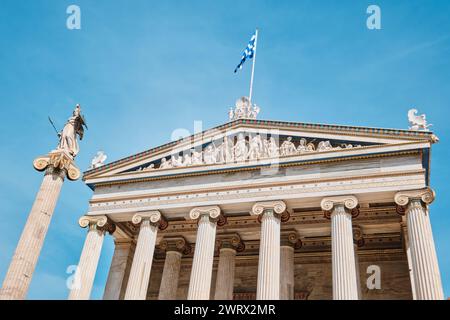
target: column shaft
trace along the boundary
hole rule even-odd
[[[258,275],[257,286],[257,300],[278,300],[280,296],[280,219],[275,214],[273,210],[266,210],[263,214],[261,224],[261,237],[259,255]]]
[[[406,212],[409,241],[409,245],[411,252],[411,257],[413,268],[413,276],[415,287],[415,292],[418,300],[441,300],[444,298],[441,280],[430,222],[428,213],[419,200],[411,200]]]
[[[160,288],[159,295],[159,300],[175,300],[177,296],[178,282],[181,264],[182,253],[177,251],[167,251],[164,266]]]
[[[128,280],[127,287],[124,299],[127,300],[145,300],[146,298],[148,287],[155,246],[158,227],[150,223],[149,219],[144,219],[141,224],[137,243],[130,274]]]
[[[48,229],[64,179],[64,171],[59,171],[50,166],[46,172],[22,233],[0,291],[0,300],[19,299],[25,299],[38,260]]]
[[[88,231],[81,255],[77,270],[75,276],[73,287],[69,295],[69,300],[88,300],[90,296],[101,252],[105,231],[99,230],[95,224],[91,224]]]
[[[192,268],[188,294],[188,300],[206,300],[210,298],[210,293],[212,273],[214,255],[214,251],[216,231],[216,223],[211,221],[209,215],[203,214],[200,218],[198,225],[198,229]]]
[[[121,297],[121,293],[125,285],[125,276],[127,267],[129,264],[130,256],[132,252],[131,246],[133,241],[129,240],[128,241],[122,242],[115,241],[115,248],[112,260],[104,293],[103,298],[105,300],[119,300]]]
[[[294,281],[295,283],[294,274],[294,248],[291,246],[281,246],[281,257],[280,266],[281,270],[280,275],[280,300],[294,300]]]
[[[332,246],[332,270],[333,292],[333,300],[358,300],[358,294],[355,263],[355,254],[353,244],[352,219],[351,214],[347,213],[343,205],[335,205],[331,218]]]
[[[236,250],[232,248],[221,248],[219,255],[219,262],[216,281],[215,293],[214,300],[232,300],[233,298],[234,281],[235,273],[235,264]]]

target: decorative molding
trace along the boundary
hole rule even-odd
[[[215,220],[219,219],[220,213],[221,215],[221,211],[220,207],[216,206],[206,206],[202,207],[197,207],[190,210],[189,214],[189,218],[192,220],[197,220],[200,216],[205,215],[209,215],[210,219]]]
[[[178,237],[167,237],[162,239],[159,245],[160,249],[161,249],[167,252],[168,251],[175,251],[180,253],[184,255],[188,255],[192,253],[192,246],[188,243],[184,237],[180,236]]]
[[[336,205],[341,205],[351,213],[353,218],[356,218],[359,214],[359,209],[358,200],[355,196],[351,195],[344,195],[346,196],[327,197],[322,199],[321,203],[321,207],[324,212],[325,218],[330,219],[333,210]]]
[[[233,249],[238,252],[243,252],[245,249],[245,245],[238,233],[230,233],[226,234],[220,234],[216,236],[216,247],[219,252],[220,250],[221,249],[226,248]]]
[[[275,201],[258,202],[254,204],[250,213],[251,215],[255,215],[257,216],[261,215],[267,210],[272,210],[275,214],[279,215],[283,214],[286,210],[286,205],[284,201],[278,200],[276,201]]]
[[[50,167],[56,169],[65,171],[69,180],[74,181],[80,178],[81,174],[80,170],[75,166],[73,158],[67,153],[61,150],[57,151],[51,151],[48,155],[39,157],[34,160],[33,163],[34,168],[38,171],[43,171]]]
[[[336,125],[312,124],[306,123],[257,120],[245,120],[241,119],[224,124],[176,141],[170,142],[165,144],[122,159],[117,160],[99,168],[89,170],[84,173],[85,179],[89,176],[94,176],[102,172],[106,172],[116,168],[120,168],[131,161],[138,161],[156,153],[160,153],[181,144],[206,137],[211,133],[215,133],[233,129],[238,129],[242,124],[247,127],[273,130],[274,129],[299,129],[305,132],[335,134],[358,137],[377,137],[396,138],[401,137],[409,140],[414,139],[418,141],[426,141],[433,142],[432,136],[432,132],[423,132],[394,129],[370,128]]]
[[[79,219],[79,223],[80,227],[84,228],[88,227],[90,228],[94,228],[98,230],[108,232],[109,234],[113,234],[116,228],[115,224],[110,221],[105,215],[94,216],[90,216],[86,215],[84,216],[83,216]]]
[[[156,225],[158,226],[160,230],[163,230],[167,228],[168,224],[166,220],[164,218],[159,211],[155,210],[156,211],[140,212],[136,213],[132,218],[132,223],[136,225],[140,224],[143,220],[149,220],[151,224]]]
[[[419,201],[425,206],[430,204],[434,201],[435,197],[435,191],[428,187],[424,189],[405,191],[401,191],[395,194],[394,200],[397,206],[397,213],[401,215],[405,214],[408,204],[412,205],[413,200]]]
[[[260,170],[268,164],[248,163],[244,166],[240,165],[236,168],[231,167],[211,169],[208,166],[206,170],[181,173],[177,174],[163,175],[152,177],[145,177],[141,178],[137,177],[133,177],[118,181],[111,181],[94,183],[99,187],[108,186],[130,184],[142,182],[166,180],[189,177],[216,174],[224,174],[240,172]],[[362,155],[351,155],[339,157],[311,160],[304,160],[300,159],[292,162],[276,163],[281,168],[320,164],[339,163],[339,162],[377,158],[393,157],[397,156],[422,154],[420,150],[409,150],[407,151],[400,151],[385,153],[381,153]],[[122,175],[127,175],[133,172],[125,172],[113,175],[119,178]],[[370,146],[368,147],[361,147],[358,149],[366,149],[380,146]],[[174,168],[166,170],[174,170],[180,168]],[[83,176],[83,180],[87,180],[87,178]],[[408,143],[398,144],[398,145],[404,145]],[[354,149],[344,149],[350,151]],[[397,144],[393,144],[391,146],[396,146]]]

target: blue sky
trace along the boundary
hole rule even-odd
[[[32,167],[32,159],[53,149],[58,141],[47,120],[49,114],[61,128],[76,103],[81,103],[89,125],[76,162],[82,170],[86,169],[97,150],[102,149],[114,160],[168,142],[174,129],[184,128],[192,132],[194,120],[202,120],[204,130],[227,121],[227,111],[237,98],[248,93],[250,64],[237,74],[232,73],[256,25],[260,28],[253,99],[261,108],[262,119],[384,127],[408,128],[406,111],[413,106],[426,114],[441,142],[433,147],[431,183],[438,196],[431,208],[431,218],[446,297],[450,296],[450,247],[448,239],[450,197],[449,176],[450,28],[450,2],[446,0],[420,1],[411,0],[381,1],[210,1],[38,0],[32,1],[2,0],[0,4],[0,92],[3,123],[0,127],[1,164],[0,195],[2,206],[0,217],[0,282],[4,276],[42,178]],[[68,292],[65,285],[67,266],[77,264],[86,232],[78,227],[77,219],[86,212],[91,192],[81,181],[66,181],[53,218],[29,292],[30,299],[66,299]],[[92,297],[101,299],[113,250],[112,239],[108,237],[104,245]],[[368,30],[366,8],[371,4],[379,4],[382,14],[382,30]],[[81,30],[68,30],[66,9],[71,3],[81,7]]]

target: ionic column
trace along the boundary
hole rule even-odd
[[[36,265],[45,239],[64,180],[66,176],[71,180],[76,180],[80,177],[80,172],[76,167],[72,157],[62,150],[51,152],[48,156],[37,158],[33,163],[35,169],[39,171],[45,171],[44,177],[32,207],[13,256],[2,286],[0,290],[0,300],[25,299],[27,294]]]
[[[165,238],[160,244],[160,248],[166,251],[166,255],[158,299],[161,300],[175,300],[177,296],[178,283],[181,264],[182,255],[187,255],[191,253],[192,248],[183,237],[175,237],[173,238]]]
[[[234,281],[235,273],[235,262],[236,252],[242,252],[245,248],[245,246],[238,234],[222,234],[217,237],[216,246],[219,251],[219,261],[216,280],[214,300],[232,300],[233,298]]]
[[[358,295],[357,274],[356,270],[355,255],[353,243],[352,220],[352,216],[356,217],[358,214],[358,201],[356,197],[352,196],[341,196],[337,197],[324,198],[321,203],[321,207],[324,212],[325,217],[331,218],[332,257],[332,266],[333,300],[358,300]]]
[[[257,290],[256,300],[278,300],[280,297],[280,235],[281,215],[286,209],[286,204],[282,201],[269,201],[267,202],[260,202],[255,204],[252,209],[251,214],[261,217],[261,235],[259,255]]]
[[[105,232],[108,231],[111,235],[115,229],[115,225],[108,222],[107,216],[84,216],[79,219],[79,225],[84,228],[88,226],[88,231],[78,265],[74,276],[74,280],[68,299],[71,300],[89,300],[101,252]]]
[[[418,300],[440,300],[444,299],[441,278],[438,263],[427,206],[434,200],[436,194],[429,188],[420,190],[406,191],[398,192],[395,196],[395,201],[398,207],[398,212],[406,214],[407,225],[411,255],[414,284],[415,284],[415,292]]]
[[[413,300],[417,300],[417,296],[415,290],[416,288],[414,280],[413,268],[412,265],[411,250],[409,244],[409,239],[407,227],[407,223],[404,215],[402,218],[401,226],[403,242],[404,249],[406,254],[407,258],[411,287]]]
[[[363,246],[365,242],[364,241],[362,229],[361,227],[356,225],[357,226],[353,226],[353,240],[354,244],[355,260],[355,264],[357,283],[358,296],[358,300],[362,300],[362,293],[360,275],[359,261],[358,252],[359,248]]]
[[[280,262],[280,300],[294,300],[294,289],[295,285],[294,270],[294,254],[295,250],[301,248],[302,242],[300,239],[296,230],[287,230],[281,232],[280,257],[281,261]]]
[[[198,220],[198,227],[193,262],[190,279],[188,294],[188,300],[208,300],[210,297],[210,293],[212,273],[214,254],[214,250],[216,231],[216,224],[220,214],[220,208],[217,206],[210,206],[208,207],[201,207],[192,209],[189,214],[189,218],[193,220]]]
[[[128,281],[124,300],[145,300],[146,298],[151,269],[156,241],[157,232],[162,220],[161,213],[158,211],[136,213],[132,218],[133,224],[140,225],[138,238]]]
[[[132,259],[132,255],[134,251],[132,247],[133,243],[132,239],[117,239],[114,241],[115,247],[114,252],[110,267],[103,297],[104,300],[117,300],[121,299],[121,295],[124,291],[126,287],[126,281],[125,277],[129,264]]]

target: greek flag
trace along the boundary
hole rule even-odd
[[[240,68],[241,70],[243,65],[247,59],[252,59],[254,55],[256,48],[256,34],[257,33],[253,34],[247,46],[244,51],[240,62],[235,69],[234,72],[235,74]]]

